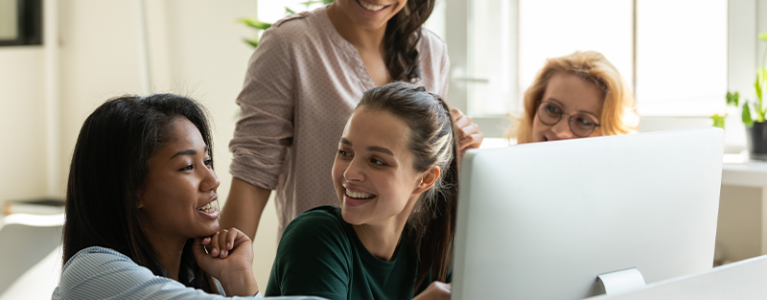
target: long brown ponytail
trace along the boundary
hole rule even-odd
[[[413,168],[420,172],[425,171],[434,166],[439,166],[441,170],[439,177],[432,188],[422,194],[418,200],[408,221],[408,237],[419,260],[415,283],[417,289],[429,277],[435,280],[445,281],[452,264],[452,253],[458,192],[458,163],[456,158],[457,146],[449,107],[438,95],[427,92],[423,87],[401,82],[395,82],[366,91],[359,105],[371,110],[379,110],[389,112],[405,121],[411,130],[408,147],[414,155]]]

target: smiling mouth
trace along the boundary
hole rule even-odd
[[[215,212],[218,208],[218,204],[217,200],[213,200],[215,201],[210,202],[203,206],[197,208],[197,210],[202,212],[208,214]]]
[[[376,5],[369,4],[361,0],[357,0],[355,1],[361,5],[364,9],[375,12],[379,11],[388,6],[384,6]]]
[[[354,192],[347,189],[345,189],[345,193],[347,197],[355,199],[371,199],[375,197],[375,195],[361,192]]]

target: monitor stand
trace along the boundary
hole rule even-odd
[[[604,293],[611,296],[625,293],[636,290],[645,286],[645,282],[641,273],[635,267],[625,269],[601,274],[597,276],[598,285],[601,285],[604,290]]]

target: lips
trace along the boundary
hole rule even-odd
[[[213,196],[215,197],[211,201],[204,205],[197,208],[197,211],[206,216],[211,218],[215,218],[218,217],[219,213],[218,205],[217,196]]]
[[[359,189],[345,186],[344,188],[345,192],[343,199],[345,205],[350,206],[358,206],[363,205],[370,202],[375,199],[377,195],[363,191]]]
[[[384,8],[386,6],[376,5],[364,2],[363,0],[357,0],[358,3],[364,8],[371,11],[378,11]]]
[[[364,9],[371,12],[378,12],[385,8],[391,6],[389,5],[379,5],[367,2],[363,0],[356,0],[357,3]]]

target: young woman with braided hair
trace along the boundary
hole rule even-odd
[[[279,223],[279,233],[299,214],[318,205],[334,205],[332,182],[326,171],[332,167],[337,139],[350,115],[366,90],[392,82],[399,81],[425,86],[426,91],[447,97],[450,64],[445,43],[433,33],[422,27],[433,11],[435,0],[336,0],[331,5],[290,16],[276,22],[264,33],[256,50],[250,60],[243,88],[237,99],[241,114],[230,146],[233,156],[230,172],[234,177],[222,215],[222,226],[239,228],[251,238],[255,236],[262,213],[271,193],[275,190],[275,202]],[[452,112],[461,150],[480,146],[483,137],[476,124],[457,110]]]

